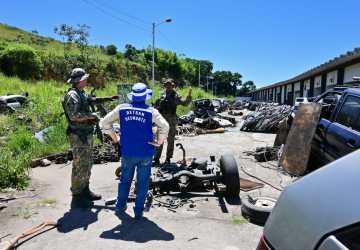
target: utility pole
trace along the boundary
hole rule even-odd
[[[172,19],[169,18],[161,22],[156,24],[154,21],[152,24],[152,89],[154,89],[155,81],[155,27],[160,25],[160,24],[172,22]]]
[[[200,68],[200,63],[199,61],[198,72],[198,86],[200,89],[200,81],[201,77]]]
[[[206,77],[207,81],[207,86],[206,84],[207,88],[206,86],[206,92],[208,92],[208,80],[209,80],[208,76]]]
[[[214,96],[214,81],[212,81],[212,93]]]
[[[155,24],[153,21],[152,26],[152,88],[154,91],[155,77],[155,68],[154,70],[155,64]]]

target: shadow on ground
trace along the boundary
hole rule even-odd
[[[85,209],[77,208],[71,209],[63,215],[63,217],[58,220],[58,231],[62,233],[67,233],[71,231],[76,229],[83,228],[84,231],[87,230],[88,226],[98,220],[98,214],[100,210],[104,208],[108,209],[107,207],[99,206],[93,206],[93,207]]]
[[[140,243],[143,243],[154,240],[161,241],[169,241],[174,240],[174,236],[172,233],[168,232],[161,228],[156,224],[152,221],[144,217],[140,220],[135,220],[127,214],[125,213],[118,218],[121,220],[121,224],[107,231],[104,231],[100,236],[100,238],[117,240],[132,241]]]

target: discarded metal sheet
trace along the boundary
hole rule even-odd
[[[286,142],[283,153],[280,159],[280,164],[284,169],[287,172],[292,175],[298,176],[304,174],[306,170],[310,154],[311,147],[311,143],[317,127],[319,121],[321,110],[321,105],[318,103],[309,103],[307,104],[301,104],[292,123]]]
[[[240,190],[246,192],[260,188],[264,187],[264,184],[262,183],[252,181],[247,179],[241,178],[240,179]]]

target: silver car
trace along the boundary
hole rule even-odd
[[[360,249],[360,200],[359,196],[360,184],[360,149],[344,157],[339,159],[316,171],[300,179],[287,187],[280,196],[265,225],[264,232],[257,249],[259,250],[270,249],[302,250],[307,249],[331,250]]]

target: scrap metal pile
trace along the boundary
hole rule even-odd
[[[252,112],[243,117],[243,120],[240,125],[240,130],[243,131],[261,132],[276,133],[279,127],[279,123],[286,119],[290,115],[292,110],[291,106],[287,105],[280,105],[273,103],[252,103],[251,105],[256,107],[255,111]]]
[[[112,142],[111,139],[106,138],[102,144],[96,145],[93,148],[93,160],[94,164],[99,164],[109,162],[117,162],[120,160],[119,149],[119,145]],[[64,164],[73,159],[72,151],[70,150],[63,153],[58,153],[49,155],[41,158],[33,159],[31,162],[31,166],[32,168],[40,166],[45,167],[51,165],[52,163],[59,164]]]
[[[221,108],[215,108],[212,100],[208,99],[202,99],[193,101],[194,109],[187,114],[178,118],[178,134],[198,134],[216,132],[224,132],[223,128],[227,127],[231,127],[235,126],[236,122],[235,118],[224,116],[219,114],[214,110],[224,110]]]
[[[257,162],[262,162],[273,161],[278,160],[280,157],[281,147],[276,147],[278,146],[271,147],[267,146],[265,147],[258,147],[254,150],[256,151],[250,151],[244,152],[248,155],[254,156],[255,160],[259,161]]]

